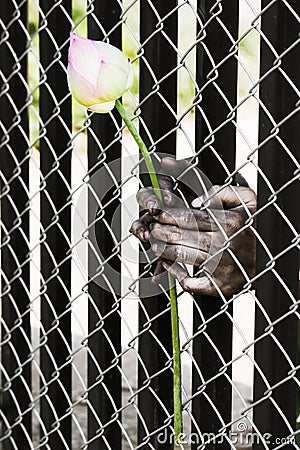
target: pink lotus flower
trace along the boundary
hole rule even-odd
[[[86,107],[91,111],[99,113],[106,113],[112,110],[115,105],[115,100],[121,97],[126,91],[132,87],[133,81],[133,72],[130,62],[127,58],[120,50],[113,46],[104,42],[87,39],[72,33],[71,32],[67,74],[69,86],[71,93],[78,102]]]

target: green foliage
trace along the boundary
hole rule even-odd
[[[72,19],[74,23],[76,23],[80,21],[80,20],[83,16],[85,11],[84,10],[82,7],[74,7],[72,13]]]
[[[243,63],[239,65],[239,95],[242,97],[247,95],[252,85],[252,82],[248,75],[254,79],[257,79],[258,75],[258,65],[259,43],[259,35],[256,29],[252,29],[251,31],[247,33],[239,43],[239,60]],[[239,35],[242,36],[249,27],[249,23],[247,19],[247,21],[241,21]],[[247,69],[246,71],[243,65],[244,65]]]
[[[36,22],[31,21],[30,23],[29,21],[28,30],[31,37],[32,37],[37,30],[37,26]]]
[[[37,62],[39,57],[39,38],[38,34],[39,18],[39,13],[36,4],[31,0],[29,0],[28,11],[28,29],[31,39],[31,45],[28,57],[28,83],[32,98],[32,105],[29,109],[30,138],[30,142],[34,142],[38,139],[39,133],[39,123],[37,115],[39,111],[39,66]],[[34,146],[38,148],[39,144],[38,141]]]

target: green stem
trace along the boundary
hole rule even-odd
[[[119,99],[116,99],[115,105],[120,115],[127,127],[137,144],[141,152],[146,164],[148,172],[150,176],[151,182],[155,192],[160,201],[162,201],[162,196],[157,176],[151,157],[145,144],[139,134],[133,123],[127,114],[122,104]]]
[[[171,317],[172,336],[173,356],[173,388],[174,410],[174,427],[175,443],[180,445],[181,441],[181,436],[183,431],[182,414],[181,380],[181,364],[180,349],[179,326],[178,306],[176,288],[173,277],[168,272],[168,278],[170,295]]]
[[[180,350],[179,327],[178,307],[176,289],[175,283],[173,278],[169,272],[168,276],[170,296],[171,317],[173,356],[173,387],[174,409],[174,425],[175,443],[180,443],[180,439],[183,430],[182,417],[181,380],[181,365]],[[115,105],[118,111],[125,124],[136,142],[144,158],[154,191],[161,202],[163,202],[163,199],[158,180],[152,160],[147,148],[119,99],[117,99]]]

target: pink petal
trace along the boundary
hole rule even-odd
[[[128,60],[124,53],[116,47],[110,44],[100,41],[93,41],[93,44],[96,51],[99,62],[103,61],[106,62],[119,65],[125,68],[127,68]]]
[[[97,57],[97,52],[94,45],[94,41],[84,38],[75,34],[71,33],[70,45],[69,54],[69,62],[71,62],[75,70],[79,72],[84,78],[88,80],[91,84],[96,85],[98,71],[100,62]]]
[[[85,106],[90,106],[95,104],[99,102],[99,98],[97,97],[95,87],[83,76],[76,70],[71,61],[69,61],[67,72],[68,74],[68,81],[70,92],[79,103]]]
[[[109,111],[113,108],[115,100],[123,95],[123,93],[131,87],[133,83],[133,73],[131,65],[126,56],[117,48],[109,44],[84,38],[75,34],[71,33],[70,42],[68,72],[68,78],[70,90],[72,94],[78,102],[97,112],[105,112]],[[107,107],[101,105],[107,102]]]

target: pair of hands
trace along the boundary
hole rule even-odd
[[[158,279],[163,270],[169,271],[173,277],[177,279],[182,287],[186,291],[212,296],[230,296],[240,291],[243,287],[255,274],[255,236],[253,230],[254,223],[250,216],[256,211],[256,195],[253,190],[249,188],[242,176],[238,175],[236,180],[237,186],[213,186],[206,195],[197,197],[191,188],[180,181],[176,183],[180,190],[174,191],[174,179],[180,178],[190,165],[189,160],[178,160],[169,157],[161,159],[161,172],[158,176],[160,185],[163,195],[163,206],[155,194],[153,188],[145,187],[139,190],[137,194],[137,200],[140,206],[147,211],[141,218],[133,223],[130,231],[142,242],[150,242],[153,251],[159,258],[154,273],[154,279]],[[200,270],[197,276],[191,277],[186,269],[185,264],[197,266]],[[181,191],[181,196],[177,195]]]

